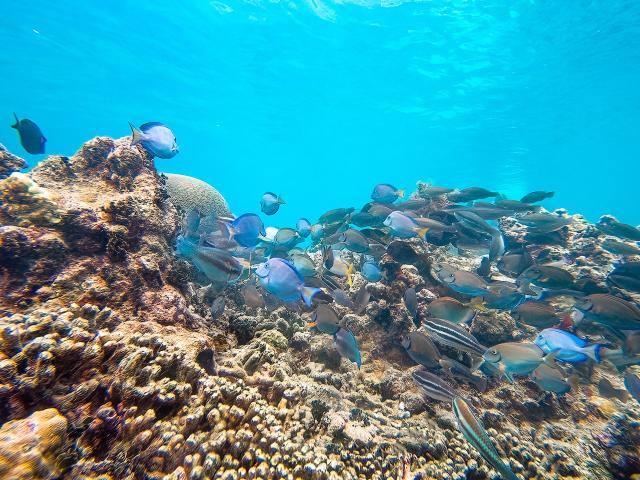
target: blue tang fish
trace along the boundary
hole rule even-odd
[[[416,223],[416,221],[412,218],[399,211],[392,211],[383,222],[384,226],[389,227],[393,235],[402,238],[423,237],[429,229],[426,227],[422,227]]]
[[[580,363],[585,361],[590,358],[598,363],[601,361],[600,352],[601,344],[593,344],[589,345],[587,341],[567,331],[553,328],[548,328],[539,333],[534,342],[546,353],[555,352],[555,358],[568,363]]]
[[[372,282],[378,282],[382,277],[381,271],[376,262],[372,260],[366,260],[363,264],[361,268],[361,272],[363,276],[367,281]]]
[[[394,203],[398,198],[404,198],[404,191],[393,186],[389,184],[377,184],[374,188],[371,197],[375,203],[376,202],[386,204]]]
[[[240,245],[244,247],[253,247],[257,245],[266,234],[264,224],[258,215],[251,213],[247,213],[240,216],[227,225],[227,229],[229,230],[229,236]]]
[[[285,204],[285,201],[278,195],[274,193],[270,192],[263,193],[260,203],[261,207],[261,211],[267,215],[272,215],[276,213],[279,209],[281,204]]]
[[[255,272],[262,287],[266,290],[285,302],[292,302],[302,298],[306,305],[311,306],[312,300],[315,295],[320,292],[319,288],[308,287],[304,285],[304,279],[291,262],[280,258],[272,258],[258,265]]]
[[[133,124],[129,123],[132,130],[131,146],[140,144],[148,152],[156,157],[167,159],[174,157],[179,151],[175,135],[166,125],[158,122],[149,122],[140,126],[140,128],[136,128]]]
[[[360,368],[362,363],[360,350],[356,339],[352,332],[347,329],[342,327],[334,334],[334,344],[340,355],[356,363],[357,367]]]
[[[311,232],[311,223],[305,218],[300,218],[296,223],[296,229],[300,237],[304,238],[308,237]]]

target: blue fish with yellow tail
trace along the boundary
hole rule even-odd
[[[319,288],[309,287],[304,285],[304,279],[291,262],[280,258],[272,258],[258,265],[255,272],[262,287],[284,302],[294,302],[300,299],[304,301],[307,306],[311,306],[313,297],[321,290]]]

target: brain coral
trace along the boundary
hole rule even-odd
[[[203,181],[193,177],[178,174],[164,173],[167,178],[167,190],[174,204],[187,212],[195,208],[203,215],[208,215],[214,211],[216,214],[225,216],[230,214],[229,208],[225,199],[215,188]]]

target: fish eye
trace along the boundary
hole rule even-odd
[[[494,356],[498,354],[498,351],[494,349],[492,351],[491,349],[489,353]]]

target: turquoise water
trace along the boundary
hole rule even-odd
[[[266,189],[282,194],[287,203],[272,220],[278,227],[293,223],[301,215],[313,220],[330,207],[362,205],[377,182],[388,182],[411,191],[418,179],[458,187],[481,185],[517,198],[531,190],[554,189],[557,196],[545,204],[550,208],[564,207],[593,219],[610,212],[626,223],[640,224],[637,190],[640,168],[640,2],[632,0],[543,2],[539,1],[395,1],[339,0],[218,2],[195,0],[179,4],[168,0],[99,2],[5,1],[0,22],[0,142],[17,153],[22,152],[11,124],[13,111],[38,123],[48,139],[47,153],[72,154],[82,142],[97,135],[128,136],[127,122],[163,121],[175,131],[182,153],[170,160],[156,160],[159,170],[196,176],[219,188],[236,213],[259,210],[259,198]],[[40,158],[24,154],[32,166]]]

